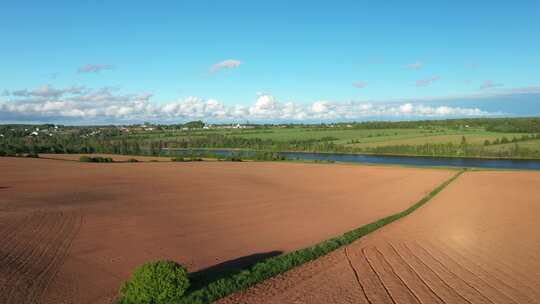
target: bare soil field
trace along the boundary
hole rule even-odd
[[[346,165],[333,166],[310,164],[254,162],[136,163],[84,163],[56,160],[0,157],[0,284],[0,303],[112,303],[121,284],[137,266],[152,260],[170,259],[183,263],[193,272],[241,265],[274,255],[305,247],[407,208],[456,172],[445,170]]]
[[[538,220],[540,209],[540,172],[466,172],[424,206],[412,214],[373,233],[342,249],[276,277],[261,283],[248,290],[221,300],[220,303],[540,303],[540,224]]]

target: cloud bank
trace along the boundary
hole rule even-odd
[[[258,94],[252,105],[227,105],[215,99],[206,99],[192,96],[162,104],[151,102],[152,94],[122,94],[117,89],[106,87],[98,89],[91,89],[83,87],[69,87],[57,89],[47,85],[34,90],[5,91],[4,96],[6,100],[0,100],[0,120],[9,121],[63,121],[119,123],[138,122],[148,120],[164,122],[173,122],[198,119],[216,122],[239,121],[305,121],[358,120],[379,117],[401,118],[418,117],[484,116],[493,114],[477,108],[423,105],[410,102],[376,103],[359,102],[353,101],[344,103],[325,100],[316,101],[310,104],[278,101],[273,95],[264,93]]]

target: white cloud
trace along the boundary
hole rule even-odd
[[[99,117],[110,118],[118,118],[135,119],[139,117],[147,116],[153,112],[155,107],[148,102],[152,94],[147,94],[133,95],[135,94],[123,95],[115,94],[113,88],[103,88],[96,90],[92,90],[81,87],[69,87],[62,89],[55,89],[50,86],[46,85],[34,90],[22,90],[10,92],[11,99],[6,102],[0,102],[0,117],[7,116],[45,118],[81,118],[86,119]]]
[[[399,107],[400,111],[401,112],[405,114],[409,114],[412,113],[413,107],[414,106],[410,103],[405,103],[407,104],[404,104]]]
[[[30,97],[31,96],[35,97],[52,98],[58,98],[66,94],[78,94],[82,93],[85,87],[81,86],[73,86],[62,89],[56,89],[50,85],[45,85],[33,90],[24,89],[20,90],[10,91],[6,90],[3,94],[5,96]]]
[[[326,101],[317,101],[313,103],[311,107],[311,111],[314,113],[327,113],[329,109],[329,103]]]
[[[238,68],[242,63],[241,61],[233,59],[229,59],[215,64],[210,68],[209,72],[211,73],[215,73],[223,69],[229,69]]]
[[[205,99],[193,96],[162,104],[151,103],[152,94],[121,94],[114,88],[89,89],[81,87],[72,87],[56,89],[46,85],[35,90],[25,90],[8,92],[8,100],[0,101],[0,120],[39,121],[97,121],[109,123],[117,123],[150,120],[166,122],[200,119],[211,121],[231,121],[248,120],[255,121],[350,120],[374,117],[435,117],[458,116],[480,116],[493,114],[474,108],[465,108],[445,106],[434,107],[410,102],[385,103],[349,102],[341,103],[328,100],[318,100],[306,105],[292,102],[281,102],[271,94],[259,93],[251,106],[239,105],[227,105],[216,99]]]
[[[363,81],[357,81],[359,82],[354,82],[352,85],[357,88],[362,89],[360,88],[365,88],[367,85],[367,83]]]
[[[433,82],[438,80],[441,78],[438,76],[434,76],[427,79],[417,80],[416,82],[416,86],[419,87],[424,87],[429,85]]]
[[[114,69],[114,66],[109,64],[86,64],[86,65],[79,67],[77,71],[79,73],[98,73],[102,71]]]
[[[417,61],[414,63],[409,64],[408,63],[407,68],[417,70],[421,69],[423,66],[423,62],[421,61]]]
[[[491,80],[486,80],[480,87],[480,89],[487,89],[499,87],[501,87],[504,85],[501,83],[496,83]]]

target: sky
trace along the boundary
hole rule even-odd
[[[199,119],[211,122],[297,122],[432,119],[460,117],[540,116],[540,1],[393,1],[116,1],[3,1],[0,6],[0,123],[38,123],[45,122],[75,124],[108,123],[116,124],[144,122],[173,123]]]

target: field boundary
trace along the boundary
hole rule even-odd
[[[364,236],[397,220],[410,214],[425,204],[466,171],[468,169],[462,169],[450,178],[438,186],[417,202],[405,210],[383,218],[350,231],[338,236],[319,243],[309,247],[264,260],[243,271],[230,277],[217,280],[198,290],[189,292],[178,304],[191,303],[211,303],[219,299],[229,295],[246,289],[265,280],[290,270],[301,265],[314,260],[342,247],[348,245]]]

